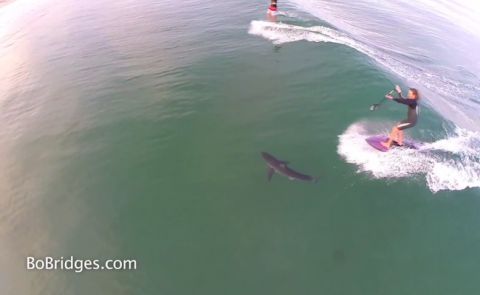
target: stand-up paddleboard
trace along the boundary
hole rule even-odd
[[[371,146],[376,149],[382,152],[386,152],[390,150],[384,146],[380,143],[385,142],[388,140],[388,136],[384,135],[376,135],[378,136],[374,136],[366,138],[366,142]],[[409,140],[405,140],[402,146],[395,145],[395,142],[390,149],[395,148],[396,148],[419,149],[421,145],[420,143]]]

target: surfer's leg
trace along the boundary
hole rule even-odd
[[[381,142],[382,145],[388,148],[390,148],[392,145],[394,140],[396,140],[398,135],[398,130],[396,126],[394,127],[393,127],[391,132],[389,136],[389,139],[385,142]]]
[[[404,131],[403,130],[414,127],[416,125],[416,121],[414,120],[403,120],[397,125],[398,133],[398,139],[397,141],[399,145],[403,145],[404,133]]]
[[[398,137],[397,142],[401,147],[403,144],[404,136],[404,132],[402,130],[398,130]]]
[[[410,120],[406,119],[408,120],[403,120],[399,122],[400,123],[396,126],[399,130],[403,130],[414,127],[416,125],[416,121],[414,120]]]
[[[392,132],[393,133],[394,133],[392,137],[391,136],[392,143],[397,143],[399,139],[399,132],[398,128],[394,128]]]

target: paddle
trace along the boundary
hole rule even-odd
[[[383,103],[386,99],[388,95],[393,95],[391,94],[395,91],[393,90],[392,90],[388,93],[387,93],[383,99],[377,103],[370,106],[370,110],[373,111],[377,110]]]

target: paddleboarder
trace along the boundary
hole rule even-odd
[[[382,142],[382,145],[389,149],[393,144],[401,146],[403,145],[404,134],[403,130],[414,127],[416,125],[418,117],[418,107],[417,103],[419,98],[418,90],[414,88],[410,88],[406,99],[402,97],[402,91],[399,85],[396,85],[395,89],[398,94],[398,98],[394,98],[390,93],[385,96],[388,99],[393,100],[399,103],[406,105],[408,110],[407,115],[407,119],[401,121],[395,126],[393,128],[389,136],[389,138],[386,142]]]
[[[270,14],[274,14],[278,11],[277,4],[277,0],[271,0],[271,3],[268,9],[268,13]]]

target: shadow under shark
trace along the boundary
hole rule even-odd
[[[266,152],[262,152],[261,154],[263,158],[266,162],[268,167],[268,181],[270,181],[273,175],[276,173],[287,177],[291,180],[297,180],[309,182],[316,182],[317,180],[316,178],[309,175],[303,174],[292,169],[288,167],[288,162],[280,160],[276,158],[270,154]]]

